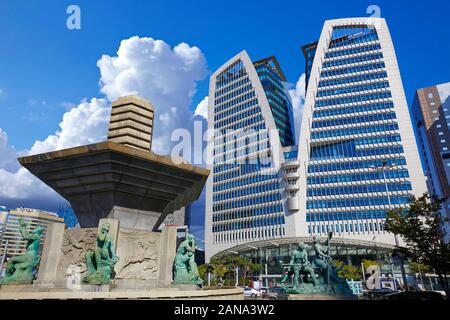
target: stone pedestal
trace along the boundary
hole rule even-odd
[[[353,295],[341,295],[335,294],[337,295],[329,294],[281,294],[283,295],[278,295],[278,299],[281,300],[357,300],[357,297]]]
[[[43,286],[53,287],[55,284],[57,272],[58,265],[59,265],[62,253],[61,248],[63,241],[65,229],[65,224],[53,223],[48,226],[47,233],[44,245],[42,252],[37,279],[34,283],[40,284]]]
[[[141,230],[145,231],[152,230],[157,223],[161,215],[161,213],[151,211],[127,208],[116,206],[115,205],[107,217],[110,218],[120,220],[121,226],[125,228],[137,230]]]
[[[160,260],[160,271],[161,269],[160,279],[165,286],[169,286],[172,282],[173,272],[173,264],[176,253],[176,241],[177,237],[176,232],[176,227],[165,227],[162,231],[161,243]]]
[[[97,235],[103,223],[109,223],[109,234],[112,239],[119,260],[115,267],[115,277],[111,283],[114,288],[126,290],[148,290],[158,288],[169,288],[172,282],[172,271],[173,263],[176,252],[176,227],[166,227],[160,232],[138,230],[123,228],[117,219],[104,218],[99,221],[99,228],[85,228],[66,230],[63,224],[54,224],[49,227],[43,249],[42,260],[34,285],[41,290],[61,290],[65,289],[88,290],[98,290],[97,286],[85,286],[80,282],[86,271],[85,254],[88,250],[95,248]],[[109,286],[101,291],[113,290]]]

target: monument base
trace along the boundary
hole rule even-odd
[[[216,299],[227,300],[243,300],[243,288],[234,288],[207,290],[188,290],[188,287],[182,289],[173,287],[171,288],[157,288],[149,290],[127,290],[115,288],[109,285],[99,286],[82,285],[80,289],[56,288],[43,288],[38,285],[2,285],[0,288],[0,300],[23,300],[36,299],[40,300],[51,299],[58,299],[62,300],[71,299],[82,299],[86,300],[95,299],[185,299],[195,300],[197,299],[206,300]]]
[[[278,295],[278,299],[281,300],[357,300],[357,297],[354,295],[350,295],[328,294],[281,294],[283,295]]]

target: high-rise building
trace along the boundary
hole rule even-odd
[[[28,231],[34,230],[37,226],[41,226],[42,230],[43,230],[41,238],[41,246],[44,242],[49,224],[54,223],[64,223],[64,219],[59,217],[54,213],[36,209],[24,208],[19,208],[9,211],[6,220],[3,235],[0,244],[0,258],[6,253],[7,256],[19,255],[24,253],[26,250],[26,245],[27,241],[22,239],[19,227],[19,219],[22,218],[29,227]]]
[[[252,62],[246,51],[242,51],[219,68],[210,78],[208,116],[208,128],[214,130],[214,157],[210,175],[207,183],[205,225],[206,259],[218,252],[239,244],[260,240],[285,236],[285,216],[290,206],[295,208],[295,203],[288,198],[294,198],[296,191],[295,174],[285,176],[281,166],[292,166],[296,169],[296,162],[290,165],[288,160],[297,158],[294,131],[291,101],[284,85],[285,77],[276,58],[272,57]],[[292,186],[286,187],[290,181]]]
[[[351,18],[326,21],[319,40],[303,47],[306,60],[307,89],[302,121],[298,153],[299,173],[298,212],[286,216],[287,235],[302,237],[314,235],[325,236],[332,231],[335,237],[394,244],[394,236],[382,228],[388,209],[406,207],[411,195],[419,196],[426,192],[425,177],[421,168],[419,155],[394,49],[386,21],[381,18]]]
[[[428,189],[430,194],[446,201],[442,205],[442,214],[450,218],[450,109],[450,82],[447,83],[428,87],[417,90],[414,99],[412,109],[419,144],[422,158],[422,164],[427,176]]]
[[[5,206],[0,206],[0,225],[3,225],[5,223],[6,219],[6,217],[9,211],[7,210]]]

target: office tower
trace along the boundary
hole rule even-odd
[[[22,239],[19,227],[19,219],[22,217],[26,224],[30,226],[31,230],[34,230],[37,226],[41,226],[43,231],[41,238],[41,246],[44,242],[49,224],[54,223],[64,223],[64,219],[57,216],[56,213],[49,212],[36,209],[24,208],[17,208],[17,209],[9,211],[6,218],[3,235],[0,244],[0,258],[4,255],[10,256],[23,254],[26,250],[27,241]]]
[[[427,181],[429,194],[445,200],[442,206],[442,215],[450,218],[450,117],[450,82],[446,83],[417,90],[414,99],[412,109],[416,131],[420,148],[422,159],[422,164],[427,175]],[[450,231],[447,224],[447,232]]]
[[[386,22],[380,18],[351,18],[326,21],[319,40],[303,47],[306,60],[307,89],[300,136],[298,158],[299,166],[299,209],[296,214],[291,214],[286,217],[287,234],[298,237],[316,235],[324,237],[331,231],[337,237],[386,243],[394,243],[394,235],[385,232],[383,225],[388,209],[406,207],[410,195],[421,196],[426,190],[425,178],[421,168],[419,156],[393,45]]]
[[[285,77],[276,58],[272,57],[252,62],[246,51],[242,51],[219,68],[210,78],[209,96],[208,129],[214,129],[214,158],[207,184],[205,226],[206,260],[216,253],[239,244],[285,236],[285,214],[289,208],[289,192],[295,195],[295,177],[284,176],[282,168],[289,159],[296,159],[297,155],[295,143],[291,101],[284,85]],[[287,188],[288,180],[294,185]],[[291,208],[296,205],[291,201]]]

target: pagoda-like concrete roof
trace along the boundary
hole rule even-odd
[[[70,202],[82,227],[92,227],[98,225],[98,220],[108,216],[114,207],[118,207],[156,213],[160,213],[158,220],[152,229],[156,230],[167,214],[188,205],[199,197],[210,171],[184,163],[175,163],[170,157],[158,155],[150,151],[141,150],[109,141],[19,158],[19,163]]]

